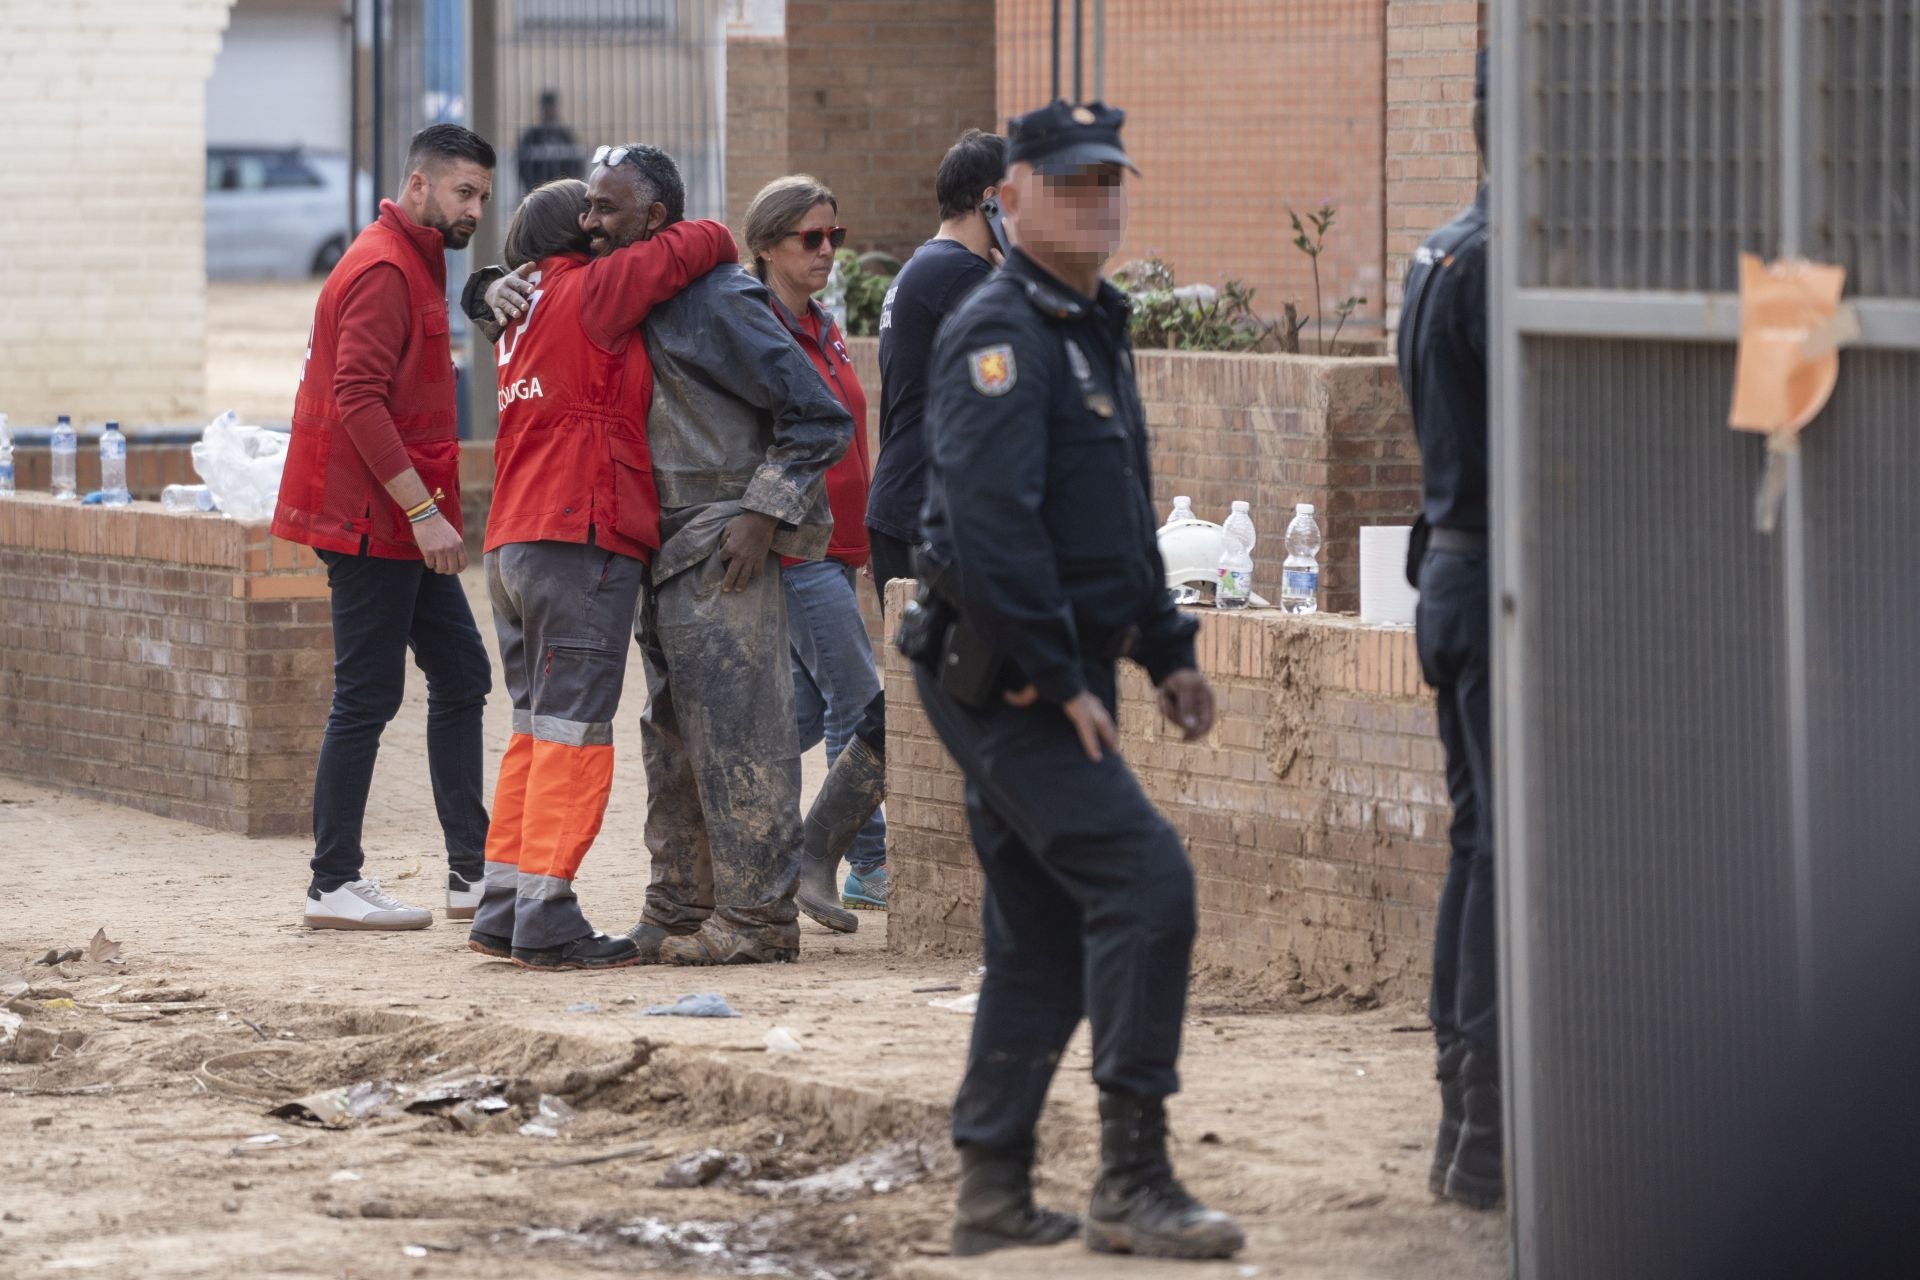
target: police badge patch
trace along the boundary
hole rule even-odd
[[[974,351],[969,358],[971,381],[976,391],[985,396],[999,396],[1005,394],[1014,386],[1017,376],[1012,346],[1001,344]]]

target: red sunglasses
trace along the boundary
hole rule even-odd
[[[799,236],[806,251],[811,252],[818,251],[824,240],[837,250],[842,246],[848,233],[848,229],[839,225],[829,228],[818,228],[790,231],[784,238]]]

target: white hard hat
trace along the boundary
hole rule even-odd
[[[1220,559],[1225,549],[1223,527],[1218,524],[1196,519],[1164,526],[1158,531],[1157,540],[1167,573],[1167,585],[1171,588],[1184,585],[1211,584],[1216,581]]]

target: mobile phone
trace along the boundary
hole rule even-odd
[[[1004,228],[1002,212],[996,198],[987,196],[980,206],[996,245],[1003,257],[1010,255],[1011,247]]]

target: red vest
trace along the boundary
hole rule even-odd
[[[776,304],[773,310],[854,420],[853,436],[843,457],[827,470],[825,479],[834,526],[825,557],[859,569],[871,559],[865,519],[872,474],[868,442],[866,397],[856,375],[837,326],[828,318],[818,339],[814,335],[815,316],[801,317],[798,326],[787,322],[784,306]],[[801,563],[784,556],[782,564]]]
[[[344,430],[334,391],[340,308],[348,288],[362,273],[382,263],[398,267],[406,280],[411,324],[396,365],[387,407],[412,466],[455,530],[461,529],[456,405],[442,265],[439,280],[399,209],[383,201],[380,219],[362,230],[325,283],[317,303],[306,363],[293,412],[291,438],[271,531],[278,537],[322,549],[357,555],[364,545],[370,555],[393,559],[421,558],[403,510],[391,499]]]
[[[494,484],[485,542],[487,552],[505,544],[546,540],[573,543],[592,541],[600,548],[645,561],[660,546],[658,502],[645,427],[652,391],[651,364],[638,331],[628,331],[609,351],[591,339],[581,318],[586,256],[566,254],[542,259],[528,315],[503,333],[497,345],[499,411]]]

